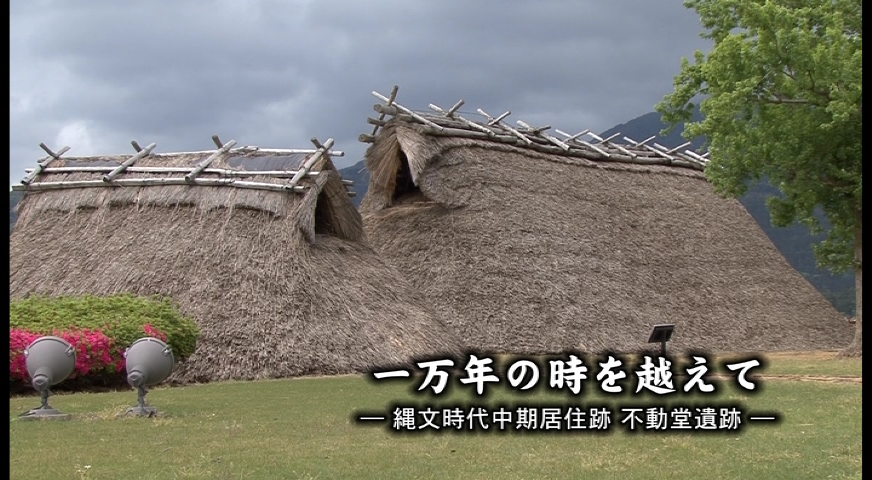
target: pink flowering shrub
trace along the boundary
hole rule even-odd
[[[150,336],[158,339],[164,341],[162,342],[167,342],[168,338],[167,339],[167,334],[161,331],[149,324],[144,324],[143,328],[146,334]]]
[[[121,372],[125,369],[125,361],[123,353],[126,346],[119,346],[109,337],[100,330],[80,329],[75,328],[65,331],[54,331],[49,334],[64,339],[72,345],[76,353],[75,369],[69,378],[74,378],[91,374],[110,374]],[[24,350],[35,340],[47,334],[35,333],[26,329],[16,328],[10,328],[10,374],[13,379],[29,382],[29,375],[27,371]],[[142,329],[145,335],[154,337],[166,342],[167,334],[147,323]]]
[[[10,328],[10,371],[12,379],[21,379],[25,380],[29,377],[26,368],[26,360],[22,352],[33,342],[42,335],[31,332],[27,330]]]
[[[177,307],[169,298],[145,297],[122,294],[109,296],[51,297],[35,296],[10,301],[10,370],[11,390],[32,390],[23,352],[33,341],[42,336],[53,335],[63,338],[73,346],[76,352],[76,364],[74,372],[58,387],[74,390],[81,390],[93,387],[114,387],[126,385],[124,350],[139,338],[150,336],[166,342],[172,349],[176,362],[183,361],[193,353],[200,333],[196,323],[180,313]]]

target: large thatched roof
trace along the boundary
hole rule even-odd
[[[644,348],[652,325],[675,323],[674,350],[736,351],[843,348],[851,339],[853,327],[785,260],[738,201],[717,196],[703,173],[705,158],[697,155],[611,142],[582,144],[569,137],[562,141],[534,129],[514,130],[496,118],[472,128],[467,120],[412,112],[404,107],[376,105],[376,110],[393,116],[369,121],[381,128],[376,135],[361,135],[361,141],[373,142],[365,155],[372,182],[360,208],[370,243],[432,301],[469,347],[489,351],[527,353],[558,352],[566,349],[634,351]]]
[[[332,140],[317,150],[303,151],[239,148],[218,152],[206,169],[187,181],[181,179],[217,151],[146,156],[104,183],[102,177],[131,157],[127,155],[52,160],[26,187],[19,220],[10,238],[10,297],[17,298],[33,294],[60,295],[125,293],[169,296],[201,327],[202,335],[195,354],[175,370],[173,381],[206,381],[357,372],[455,349],[452,338],[419,294],[369,247],[364,238],[360,217],[349,199],[349,193],[327,154]]]

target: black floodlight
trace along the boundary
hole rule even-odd
[[[26,362],[26,368],[31,379],[32,386],[41,393],[41,407],[33,409],[21,415],[21,419],[70,419],[70,414],[63,414],[49,405],[50,387],[63,381],[73,372],[76,362],[76,355],[75,350],[71,344],[62,338],[54,336],[43,336],[33,341],[24,351]]]
[[[667,352],[667,342],[670,341],[673,334],[675,325],[673,324],[659,324],[653,326],[647,343],[661,343],[661,352],[664,357]]]
[[[151,337],[144,337],[136,341],[125,351],[127,380],[130,385],[138,390],[138,406],[128,409],[127,415],[145,416],[154,416],[157,412],[156,408],[146,405],[145,396],[147,392],[147,387],[155,385],[165,380],[170,374],[174,366],[174,358],[171,348],[161,340]]]

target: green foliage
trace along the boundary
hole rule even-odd
[[[170,299],[141,297],[123,294],[103,297],[89,295],[77,297],[56,297],[34,296],[10,302],[10,328],[23,328],[34,332],[48,334],[56,330],[66,330],[72,327],[83,329],[98,329],[114,340],[116,345],[127,346],[145,335],[143,327],[148,324],[167,334],[167,342],[171,347],[176,360],[184,360],[194,352],[199,334],[199,329],[191,319],[182,316]]]
[[[714,47],[707,55],[697,50],[693,63],[683,58],[674,89],[656,108],[671,126],[691,120],[695,100],[701,98],[702,121],[686,123],[685,138],[705,137],[711,158],[706,174],[721,195],[739,196],[746,192],[748,180],[766,177],[785,194],[783,198],[773,198],[768,202],[774,225],[785,226],[797,221],[809,226],[815,234],[821,227],[814,210],[820,207],[832,226],[825,240],[814,249],[819,263],[837,272],[856,267],[853,246],[861,227],[862,191],[862,83],[861,0],[794,0],[779,2],[760,0],[687,0],[684,5],[697,11],[707,32],[702,35],[714,41]]]

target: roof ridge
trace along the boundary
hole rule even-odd
[[[515,145],[554,154],[568,154],[596,161],[612,161],[626,163],[669,165],[703,171],[709,161],[707,153],[701,155],[691,150],[680,151],[691,144],[691,141],[670,149],[657,143],[649,144],[656,135],[639,142],[623,135],[624,145],[613,141],[620,133],[603,138],[587,129],[575,134],[570,134],[558,129],[553,129],[562,139],[546,133],[552,125],[534,127],[520,120],[516,122],[519,128],[515,128],[502,121],[511,114],[510,110],[495,118],[480,108],[476,111],[488,121],[472,121],[458,113],[458,109],[466,102],[462,99],[446,110],[434,104],[429,104],[429,108],[436,113],[411,110],[395,101],[399,86],[395,85],[389,98],[373,90],[372,95],[386,103],[373,105],[374,110],[380,114],[378,119],[368,118],[368,123],[374,125],[373,133],[359,135],[359,142],[374,143],[378,129],[388,123],[387,115],[397,120],[421,124],[424,132],[430,134],[471,138]],[[583,140],[588,135],[592,141]]]
[[[51,167],[51,163],[62,159],[62,155],[71,149],[67,145],[55,153],[43,143],[39,145],[48,155],[37,162],[36,168],[26,169],[27,174],[18,185],[13,185],[12,190],[32,191],[53,190],[72,188],[187,185],[194,186],[229,186],[241,188],[277,191],[305,192],[308,188],[298,183],[305,177],[317,177],[322,172],[313,169],[323,159],[328,159],[332,156],[344,156],[344,152],[331,150],[335,142],[332,137],[322,144],[316,137],[310,139],[316,149],[262,149],[256,146],[246,146],[234,148],[236,141],[222,142],[217,134],[211,137],[218,150],[184,152],[154,153],[156,144],[152,143],[143,149],[135,140],[130,142],[136,153],[129,156],[124,154],[94,155],[75,157],[63,157],[64,161],[97,158],[116,158],[119,164],[107,166],[71,166]],[[235,154],[246,154],[259,153],[279,155],[307,155],[294,170],[255,169],[235,170],[231,168],[211,168],[211,164],[225,160]],[[189,167],[169,166],[134,166],[137,161],[148,158],[167,158],[209,154],[206,158],[199,161],[196,166]],[[41,176],[48,174],[70,174],[74,173],[103,173],[101,180],[88,180],[34,181]],[[245,181],[235,178],[242,176],[266,176],[276,178],[290,178],[286,183],[276,183]],[[184,174],[178,177],[136,178],[116,178],[126,173],[174,174]],[[202,174],[217,174],[219,178],[198,178]],[[346,189],[354,183],[349,180],[341,180]],[[356,195],[349,191],[350,196]]]

